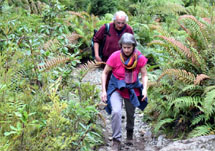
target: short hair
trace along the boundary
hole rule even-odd
[[[117,16],[121,17],[125,17],[126,21],[127,22],[128,22],[128,18],[127,14],[123,11],[118,11],[114,14],[113,19],[113,21],[115,21]]]
[[[132,44],[135,48],[137,45],[137,43],[133,34],[129,33],[124,33],[120,39],[119,41],[119,45],[122,46],[122,44]]]

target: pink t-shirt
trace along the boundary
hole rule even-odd
[[[125,80],[125,69],[122,63],[120,58],[120,54],[121,50],[117,50],[119,51],[114,52],[109,58],[106,63],[111,67],[112,67],[112,72],[115,77],[119,80]],[[145,66],[148,60],[145,56],[141,55],[138,60],[137,65],[135,69],[133,69],[133,73],[134,81],[136,81],[141,68]],[[129,98],[129,94],[128,89],[124,89],[121,91],[118,90],[122,97],[125,98]],[[139,90],[135,88],[136,89],[134,89],[137,96],[141,95],[140,94]],[[141,53],[141,52],[137,50],[136,50],[139,56]]]

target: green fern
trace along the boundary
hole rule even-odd
[[[198,104],[203,100],[199,97],[193,97],[185,96],[187,97],[183,97],[175,99],[174,101],[169,104],[169,111],[172,107],[174,111],[175,109],[176,113],[174,114],[176,114],[180,111],[184,111],[185,113],[189,112],[189,110],[193,108],[193,107],[198,108],[199,105]]]
[[[183,67],[185,65],[189,65],[193,66],[193,64],[189,62],[188,61],[188,60],[178,58],[178,59],[173,62],[172,66],[177,67]]]
[[[193,16],[189,15],[186,15],[179,18],[179,25],[188,33],[186,41],[180,42],[176,40],[178,38],[169,38],[173,36],[157,36],[163,41],[153,41],[148,45],[158,45],[164,47],[169,54],[170,58],[163,68],[163,72],[157,80],[159,87],[150,87],[150,91],[156,94],[156,96],[151,95],[154,101],[152,110],[156,110],[159,114],[156,116],[155,125],[156,131],[162,128],[165,130],[174,125],[179,126],[179,131],[183,130],[181,128],[185,131],[190,132],[189,136],[191,137],[204,135],[214,133],[214,125],[215,107],[215,81],[214,77],[215,71],[215,53],[214,48],[215,38],[214,34],[215,30],[215,26],[209,22],[205,23],[198,20]],[[159,99],[155,100],[158,95]],[[190,133],[192,127],[193,131]],[[182,125],[186,123],[186,126]]]
[[[66,63],[66,62],[70,61],[70,58],[66,57],[58,57],[54,58],[50,60],[46,60],[45,63],[41,64],[37,66],[38,70],[42,72],[43,71],[45,71],[53,68],[60,64]]]
[[[202,121],[205,121],[205,115],[203,114],[200,115],[194,118],[191,122],[192,123],[191,126],[192,126],[196,125]]]
[[[180,42],[171,37],[168,37],[160,35],[159,36],[155,36],[161,38],[163,40],[167,43],[169,48],[175,48],[173,49],[174,51],[173,53],[175,57],[176,56],[178,55],[182,58],[186,55],[190,57],[191,55],[189,53],[189,49],[184,45]],[[180,51],[183,50],[185,51]]]
[[[195,48],[191,47],[190,49],[193,53],[196,61],[197,61],[197,67],[195,64],[195,68],[197,68],[197,71],[205,73],[208,69],[207,66],[206,61],[201,54],[201,53],[198,52]]]
[[[208,119],[210,119],[208,118],[215,114],[215,89],[214,89],[210,91],[209,90],[206,94],[206,97],[204,98],[203,107],[205,113]]]
[[[167,119],[160,120],[156,125],[154,129],[155,133],[157,133],[161,127],[165,125],[166,124],[171,123],[175,120],[171,118],[165,118]]]
[[[211,86],[206,87],[204,92],[205,94],[210,91],[214,89],[215,89],[215,85]]]
[[[162,73],[162,74],[158,79],[158,81],[166,75],[168,75],[172,76],[181,81],[188,84],[194,83],[195,78],[194,74],[191,73],[184,70],[174,69],[167,69],[167,70]]]
[[[169,101],[167,102],[171,102],[175,100],[176,98],[176,96],[174,95],[169,94],[171,95],[165,95],[165,98]]]
[[[196,85],[200,85],[202,82],[203,81],[207,79],[210,79],[210,77],[204,74],[201,74],[197,75],[195,80],[194,83]]]
[[[207,124],[205,125],[199,126],[197,127],[189,133],[188,137],[196,137],[206,135],[210,133],[212,129],[212,125]]]
[[[178,69],[182,69],[186,68],[188,71],[192,72],[199,71],[199,65],[193,64],[193,63],[190,59],[186,59],[178,58],[174,60],[174,61],[171,65],[171,67],[178,68]]]
[[[198,46],[204,49],[208,48],[208,42],[207,38],[203,35],[202,30],[204,26],[204,25],[197,20],[194,16],[188,15],[184,15],[179,18],[179,22],[181,26],[183,26],[184,29],[189,33],[191,38],[197,40],[196,42]]]
[[[83,79],[90,70],[94,70],[96,68],[101,67],[101,65],[105,65],[107,63],[103,62],[98,62],[94,60],[95,61],[88,61],[87,63],[83,64],[76,70],[78,74],[82,75],[79,77],[81,81]]]
[[[181,90],[181,94],[188,94],[190,96],[194,96],[197,94],[195,93],[199,93],[203,92],[204,88],[203,90],[203,87],[193,84],[189,85],[187,85]]]
[[[52,39],[54,40],[50,40],[46,42],[43,46],[43,49],[48,51],[55,52],[59,49],[60,46],[61,48],[61,43],[56,39]]]
[[[176,58],[175,51],[174,53],[173,49],[170,48],[169,45],[160,40],[154,40],[146,45],[149,45],[147,46],[155,45],[159,45],[165,48],[166,48],[166,50],[172,57]]]

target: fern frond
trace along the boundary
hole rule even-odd
[[[199,66],[196,65],[191,62],[187,59],[178,59],[178,58],[174,60],[175,61],[171,63],[171,67],[183,69],[186,69],[187,70],[195,68],[195,71],[198,71],[199,70]]]
[[[62,45],[60,41],[57,39],[52,39],[48,41],[43,45],[43,49],[46,50],[54,52],[59,49]],[[65,37],[66,41],[67,39],[67,45],[65,46],[69,47],[70,44],[74,44],[78,42],[76,41],[82,36],[74,32],[71,34],[67,34]]]
[[[204,112],[207,116],[209,119],[212,115],[213,117],[215,113],[215,89],[212,90],[206,93],[206,95],[204,99],[204,102],[202,104]]]
[[[211,86],[206,87],[204,93],[206,93],[214,89],[215,89],[215,85]]]
[[[190,45],[190,48],[192,48],[192,47],[197,49],[197,45],[196,40],[192,39],[194,38],[188,37],[185,39],[187,40],[189,45]]]
[[[154,40],[146,45],[150,46],[156,44],[163,46],[167,46],[163,41],[159,40]]]
[[[98,114],[98,115],[100,119],[104,122],[104,126],[106,127],[106,120],[103,115],[103,113],[102,115],[99,111]]]
[[[212,125],[201,125],[203,126],[199,126],[197,127],[189,133],[188,137],[192,138],[190,137],[196,137],[205,135],[209,134],[212,129]]]
[[[182,94],[183,93],[185,92],[190,94],[190,96],[193,96],[191,95],[196,93],[196,91],[203,91],[203,88],[201,86],[193,84],[185,86],[182,90]]]
[[[66,35],[66,37],[68,40],[68,42],[69,44],[76,43],[76,42],[80,37],[80,35],[74,32],[71,34]]]
[[[202,18],[206,23],[210,24],[215,21],[215,18],[211,19],[213,18]]]
[[[183,67],[185,65],[190,64],[187,60],[183,59],[176,59],[178,60],[174,60],[174,62],[172,64],[173,67]]]
[[[205,115],[203,114],[200,115],[194,118],[191,122],[191,126],[198,124],[200,122],[205,120]]]
[[[171,50],[167,44],[160,40],[154,40],[146,45],[149,45],[147,46],[155,45],[159,45],[166,48],[166,52],[167,50],[168,52],[171,56],[175,57],[175,52]]]
[[[60,76],[55,82],[50,85],[48,91],[49,89],[50,95],[50,97],[52,101],[55,101],[56,94],[59,87],[62,81],[62,77]]]
[[[176,98],[175,100],[170,103],[170,108],[173,107],[174,109],[174,110],[178,111],[182,110],[186,112],[188,112],[188,110],[187,109],[191,107],[194,107],[199,108],[198,103],[202,101],[203,100],[199,97],[191,97],[188,96],[184,97]]]
[[[149,81],[147,85],[149,89],[151,87],[159,86],[159,83],[152,81],[154,82]]]
[[[171,102],[175,100],[176,98],[176,96],[174,95],[165,95],[165,98],[169,101],[167,102]]]
[[[95,60],[93,61],[89,61],[86,63],[82,65],[81,65],[79,69],[89,70],[92,69],[99,67],[103,64],[107,64],[104,62],[98,62]]]
[[[43,49],[46,50],[53,51],[54,49],[54,51],[58,49],[59,48],[61,44],[60,43],[57,39],[52,39],[54,40],[50,40],[46,42],[43,46]]]
[[[83,12],[82,10],[81,15],[85,17],[90,17],[89,13],[88,13],[84,11]]]
[[[50,60],[45,61],[43,65],[39,65],[36,67],[40,70],[38,71],[43,71],[48,70],[54,67],[55,67],[60,64],[65,63],[70,60],[70,58],[64,57],[57,57],[59,58],[55,58]]]
[[[68,11],[69,14],[72,15],[77,16],[83,19],[84,19],[84,17],[81,13],[72,11]]]
[[[204,31],[206,26],[196,19],[194,16],[190,15],[182,15],[184,16],[180,16],[178,20],[179,25],[189,34],[191,39],[196,40],[196,45],[206,48],[208,47],[208,43],[207,36],[206,38],[204,34],[203,30]]]
[[[188,19],[192,20],[197,24],[198,24],[200,28],[206,27],[203,25],[205,24],[203,24],[197,20],[194,16],[190,15],[182,15],[184,16],[180,16],[178,20],[179,25],[189,34],[190,34],[189,28],[188,30],[185,26],[186,25],[184,25],[180,22],[184,19]]]
[[[194,67],[197,69],[198,67],[198,71],[200,66],[201,72],[203,72],[207,71],[207,66],[206,62],[207,62],[203,57],[195,48],[191,47],[190,48],[190,49],[194,55],[195,58],[198,63],[195,65],[198,65]]]
[[[102,65],[103,65],[107,64],[104,62],[98,62],[95,60],[91,61],[89,61],[86,63],[81,65],[77,70],[77,72],[81,74],[81,78],[82,76],[84,79],[85,76],[89,71],[99,67]]]
[[[158,45],[169,49],[169,46],[167,44],[160,40],[155,40],[151,41],[151,42],[147,44],[147,46],[156,45]],[[168,53],[173,54],[175,53],[171,51]],[[175,56],[174,54],[173,56]]]
[[[155,133],[157,133],[160,128],[166,124],[170,123],[174,121],[174,119],[170,118],[165,118],[167,119],[160,120],[156,125],[154,129]]]
[[[209,79],[210,77],[204,74],[200,74],[199,76],[198,74],[194,82],[195,85],[199,85],[201,81],[206,80],[204,79]]]
[[[164,71],[158,79],[159,82],[161,79],[162,78],[166,75],[170,75],[175,77],[177,79],[185,83],[189,84],[194,83],[195,77],[195,75],[191,73],[186,71],[187,70],[172,69],[166,69],[168,70]]]
[[[171,38],[159,35],[160,36],[156,36],[160,38],[161,38],[166,41],[170,44],[175,48],[176,52],[180,53],[178,54],[180,55],[184,54],[187,58],[191,59],[194,64],[198,64],[198,63],[194,55],[190,50],[189,48],[188,48],[182,43],[178,41],[173,38]],[[180,50],[182,51],[179,51]]]
[[[148,26],[150,27],[149,28],[152,30],[159,30],[157,31],[161,30],[161,26],[159,25],[152,24]]]
[[[162,35],[169,37],[170,35],[168,32],[163,29],[161,25],[157,24],[150,24],[152,25],[148,25],[150,30],[155,30]]]

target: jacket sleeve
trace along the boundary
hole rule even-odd
[[[105,30],[105,25],[101,26],[101,27],[96,33],[93,39],[93,41],[97,43],[101,43],[103,41]]]

